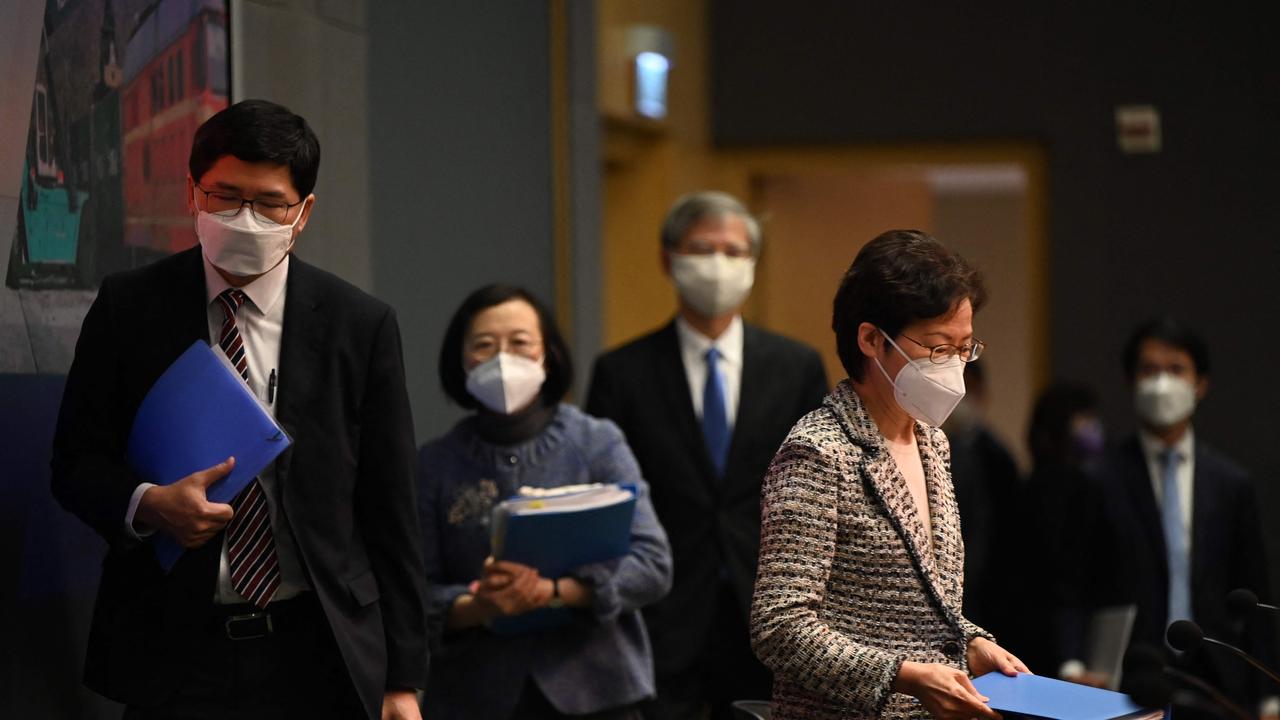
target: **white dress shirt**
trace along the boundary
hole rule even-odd
[[[699,332],[679,316],[675,322],[685,372],[696,417],[701,420],[703,413],[703,398],[707,376],[705,355],[710,348],[715,347],[719,354],[717,364],[723,383],[727,418],[730,429],[734,428],[740,395],[743,359],[743,324],[740,316],[735,316],[726,330],[714,341]]]
[[[272,374],[278,372],[289,262],[287,257],[277,267],[242,288],[248,299],[236,313],[236,323],[246,351],[249,375],[248,386],[275,415],[274,388],[270,388]],[[268,504],[281,581],[273,600],[285,600],[309,589],[288,520],[277,503],[275,466],[271,464],[258,476]],[[212,344],[220,337],[224,316],[221,305],[215,302],[216,297],[231,286],[203,257],[207,299],[207,324]],[[228,567],[227,547],[224,535],[215,601],[222,604],[244,603],[244,599],[233,588]],[[126,517],[126,529],[132,536],[140,538],[153,532],[138,533],[133,526],[133,518],[142,495],[153,484],[143,483],[134,491]]]

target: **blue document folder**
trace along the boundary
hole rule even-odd
[[[164,486],[235,456],[236,464],[230,475],[211,485],[206,493],[211,502],[228,503],[291,444],[291,440],[219,350],[197,340],[159,377],[139,406],[128,440],[127,459],[132,468],[147,482]],[[167,573],[182,555],[182,548],[169,536],[159,533],[151,537],[158,561]]]
[[[1126,695],[1116,692],[1031,674],[1020,674],[1011,678],[998,672],[993,672],[974,679],[973,684],[980,693],[989,698],[989,706],[998,711],[1007,719],[1013,716],[1020,716],[1061,720],[1113,720],[1117,718],[1140,718],[1150,715],[1160,716],[1160,711],[1140,707]]]
[[[546,578],[561,578],[580,566],[616,559],[629,553],[632,520],[636,505],[635,489],[626,487],[618,494],[618,486],[606,486],[583,492],[544,498],[518,497],[502,502],[493,511],[493,554],[496,559],[515,562],[534,567]],[[490,627],[496,632],[505,634],[520,633],[566,624],[570,618],[568,610],[543,608],[519,616],[496,619]]]

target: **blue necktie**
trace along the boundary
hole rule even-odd
[[[1161,511],[1168,566],[1168,622],[1192,618],[1190,593],[1189,554],[1183,527],[1181,500],[1177,482],[1178,466],[1183,459],[1174,449],[1168,448],[1161,455],[1163,466],[1162,489],[1163,494]]]
[[[713,347],[708,350],[705,356],[707,372],[703,395],[703,413],[702,424],[705,441],[718,479],[723,476],[730,443],[730,435],[727,417],[723,384],[717,363],[720,353]]]

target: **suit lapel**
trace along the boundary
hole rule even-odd
[[[155,376],[163,371],[196,340],[211,342],[208,319],[208,302],[202,257],[198,246],[174,257],[176,268],[165,276],[164,284],[156,288],[155,305],[158,310],[154,321],[165,331],[150,334],[151,342],[144,348],[139,348],[138,352],[145,351],[148,361],[159,363]]]
[[[939,578],[935,552],[945,550],[937,547],[931,552],[929,538],[915,509],[915,503],[904,478],[884,443],[878,429],[847,380],[839,384],[833,398],[837,408],[836,416],[849,438],[866,452],[865,472],[867,483],[894,527],[928,591],[941,611],[954,622],[958,622],[957,614],[959,602],[953,602]],[[926,437],[922,440],[917,432],[930,498],[930,512],[934,523],[939,522],[940,499],[936,488],[940,479],[935,476],[942,463]],[[957,548],[945,548],[951,552]]]
[[[1212,452],[1201,443],[1196,442],[1194,452],[1194,465],[1192,469],[1193,486],[1190,558],[1191,570],[1191,587],[1196,588],[1196,578],[1202,578],[1205,574],[1201,564],[1214,561],[1206,551],[1214,545],[1208,535],[1216,528],[1229,528],[1233,527],[1229,519],[1217,517],[1221,508],[1217,501],[1220,496],[1214,487],[1216,477],[1212,470]]]
[[[907,486],[906,481],[888,450],[884,447],[868,465],[867,470],[871,483],[908,549],[913,561],[931,583],[936,582],[936,563],[928,536],[916,510],[914,499]]]
[[[768,385],[768,375],[769,369],[765,363],[758,362],[759,334],[755,328],[744,323],[743,328],[743,341],[742,364],[737,411],[734,423],[725,473],[726,478],[735,476],[737,468],[752,439],[743,432],[743,428],[754,428],[764,426],[767,420],[762,414],[768,408],[761,394]]]
[[[285,297],[286,301],[282,331],[276,405],[277,420],[295,442],[277,460],[277,481],[282,495],[299,440],[298,430],[304,425],[307,409],[303,400],[308,396],[307,389],[316,387],[319,382],[318,374],[321,366],[319,360],[327,333],[327,318],[320,310],[323,304],[313,281],[313,270],[295,256],[291,256]]]
[[[714,473],[703,434],[694,411],[688,380],[683,363],[683,357],[674,321],[663,330],[660,337],[661,345],[655,368],[659,379],[659,387],[669,406],[668,417],[674,418],[689,455],[699,467],[701,477],[709,490],[713,489],[715,482]]]
[[[182,260],[184,266],[181,273],[179,292],[183,298],[179,308],[185,343],[184,348],[196,339],[202,339],[208,342],[216,342],[215,338],[210,337],[208,317],[208,301],[203,262],[200,245],[187,251],[189,255]]]
[[[1155,554],[1158,567],[1167,568],[1167,555],[1160,512],[1155,500],[1149,468],[1139,440],[1135,435],[1121,450],[1121,475],[1131,506],[1148,541]]]
[[[934,439],[942,433],[917,424],[917,437],[927,489],[932,537],[933,580],[937,586],[939,593],[948,600],[950,605],[958,609],[962,606],[962,586],[959,581],[963,578],[963,540],[958,528],[951,527],[958,517],[949,465],[943,458],[940,447]]]

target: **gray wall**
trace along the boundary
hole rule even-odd
[[[296,0],[235,0],[232,10],[233,90],[236,99],[263,97],[281,102],[308,118],[321,138],[323,153],[315,213],[299,246],[299,255],[347,279],[395,306],[399,316],[416,431],[420,441],[442,434],[460,415],[439,390],[436,371],[440,340],[452,312],[468,292],[490,281],[523,284],[551,304],[555,299],[552,187],[550,21],[547,3]],[[576,361],[587,363],[599,346],[598,199],[598,131],[595,120],[592,4],[570,3],[570,121],[574,127],[570,159],[574,264],[572,322]]]
[[[232,0],[231,13],[232,92],[234,101],[257,97],[281,103],[306,118],[321,140],[322,160],[317,186],[315,208],[296,251],[300,257],[332,272],[366,290],[372,290],[368,126],[369,113],[367,84],[369,34],[366,24],[366,6],[362,0]]]
[[[415,425],[420,440],[441,434],[458,416],[457,408],[446,403],[436,375],[439,344],[450,315],[468,292],[495,280],[521,284],[550,302],[553,298],[552,176],[549,41],[549,16],[546,2],[423,2],[383,0],[369,4],[369,107],[373,283],[376,294],[393,305],[399,313]]]

